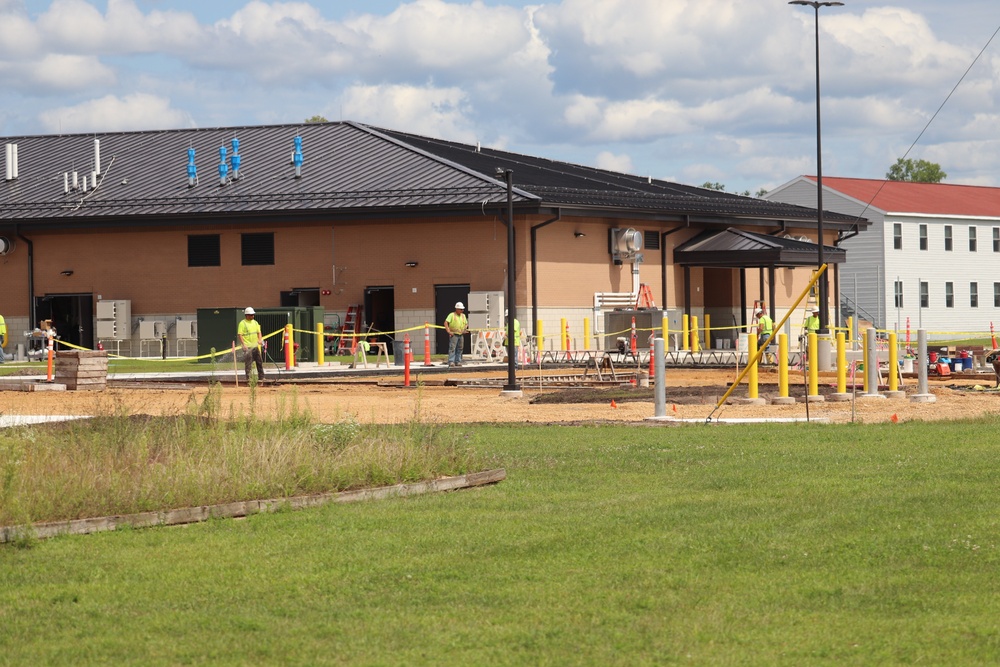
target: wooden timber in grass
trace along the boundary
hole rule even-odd
[[[456,490],[499,483],[507,476],[504,468],[490,470],[420,482],[365,489],[304,495],[284,498],[245,501],[131,514],[62,521],[46,522],[15,526],[0,526],[0,544],[26,538],[41,539],[67,534],[85,534],[115,530],[120,527],[134,528],[179,525],[201,522],[214,518],[239,518],[264,512],[274,512],[285,508],[300,509],[328,504],[364,501]]]
[[[55,379],[57,383],[64,384],[68,390],[103,390],[107,388],[108,365],[108,356],[106,351],[75,350],[58,351],[55,356]]]

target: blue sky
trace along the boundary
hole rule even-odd
[[[0,0],[0,136],[65,132],[105,133],[125,130],[293,123],[315,114],[427,135],[688,183],[721,182],[730,190],[770,189],[804,173],[815,174],[814,10],[775,0],[567,0],[549,2],[413,0],[356,0],[283,2],[251,0]],[[846,0],[846,6],[821,10],[824,174],[878,179],[909,147],[1000,25],[998,0]],[[995,38],[909,156],[939,162],[953,183],[1000,185],[1000,38]]]

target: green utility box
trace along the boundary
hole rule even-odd
[[[323,322],[325,312],[322,307],[288,307],[284,308],[255,308],[255,318],[259,323],[264,337],[284,328],[286,324],[293,324],[294,340],[299,346],[296,356],[296,361],[316,362],[318,350],[316,334],[302,332],[315,332],[317,325]],[[244,308],[203,308],[197,310],[198,342],[198,356],[209,355],[213,347],[217,352],[231,350],[234,343],[241,349],[237,336],[237,329],[244,316]],[[283,333],[278,333],[266,339],[268,359],[280,363],[284,362]],[[212,361],[206,357],[203,362]]]

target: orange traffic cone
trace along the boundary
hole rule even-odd
[[[894,413],[889,420],[893,423],[898,423],[899,420],[897,414]]]
[[[616,402],[613,398],[610,403],[610,407],[612,408],[616,408],[618,407]]]
[[[676,404],[672,404],[672,408],[673,412],[677,413],[677,408]]]

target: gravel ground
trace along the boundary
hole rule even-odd
[[[418,417],[426,421],[465,423],[488,422],[581,423],[612,421],[642,423],[654,415],[654,403],[642,390],[578,391],[587,402],[547,402],[547,395],[561,390],[533,388],[531,372],[520,377],[524,389],[522,398],[502,397],[498,388],[443,386],[399,387],[379,386],[371,382],[345,381],[257,388],[255,400],[258,415],[271,415],[295,405],[309,409],[320,421],[331,422],[351,413],[361,422],[398,423]],[[854,401],[810,403],[808,416],[836,422],[867,422],[919,420],[964,419],[1000,413],[1000,392],[973,390],[975,385],[992,389],[994,376],[985,374],[974,380],[930,381],[930,392],[937,398],[935,403],[918,403],[908,399],[916,390],[916,380],[907,380],[907,398],[889,399],[858,398]],[[183,413],[192,401],[201,401],[209,389],[204,386],[187,387],[172,384],[168,387],[112,388],[104,391],[38,392],[3,391],[0,410],[4,415],[81,415],[114,412],[161,415]],[[785,419],[806,417],[806,406],[802,401],[789,406],[741,404],[748,392],[745,384],[736,388],[728,402],[716,411],[716,403],[736,376],[733,370],[667,370],[667,417],[705,421],[710,415],[724,419]],[[222,415],[245,414],[250,408],[251,390],[229,386],[222,388]],[[777,394],[776,374],[763,372],[759,394],[766,399]],[[801,376],[792,379],[791,396],[803,397]],[[505,373],[479,374],[463,373],[455,379],[479,377],[506,378]],[[822,393],[831,393],[834,377],[821,377]],[[612,407],[610,397],[618,397]]]

